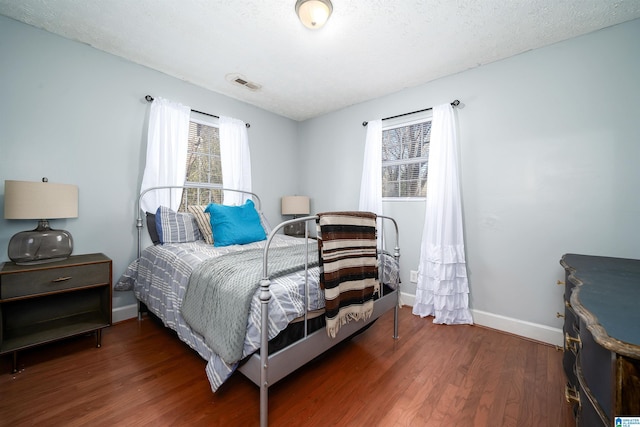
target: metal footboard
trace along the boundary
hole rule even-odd
[[[394,329],[393,338],[398,340],[398,314],[400,299],[400,293],[399,282],[397,289],[384,294],[384,286],[380,286],[381,296],[374,304],[374,313],[366,322],[351,322],[341,326],[341,333],[335,338],[329,338],[324,328],[308,335],[308,317],[305,310],[304,323],[304,337],[270,356],[268,349],[268,306],[271,296],[269,288],[270,284],[268,264],[269,247],[274,236],[283,228],[288,225],[301,222],[305,222],[305,239],[309,238],[309,222],[315,225],[317,216],[307,216],[283,222],[277,225],[268,236],[263,255],[263,277],[260,284],[261,318],[261,343],[259,355],[254,354],[238,369],[246,376],[260,387],[260,427],[268,427],[268,388],[289,374],[375,320],[390,309],[394,308]],[[384,251],[384,221],[389,221],[393,225],[395,233],[395,245],[393,253],[394,258],[398,261],[400,256],[399,239],[399,233],[396,221],[390,217],[379,215],[381,242],[378,252]],[[305,264],[306,291],[305,296],[305,307],[308,307],[308,270]],[[307,257],[308,262],[308,245],[306,245]]]

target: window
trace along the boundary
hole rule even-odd
[[[411,119],[404,117],[384,125],[382,133],[382,197],[398,199],[405,198],[426,198],[426,190],[429,154],[429,148],[431,129],[431,110],[425,116],[424,112],[419,118],[414,115]]]
[[[189,131],[186,170],[186,184],[208,183],[222,185],[222,170],[220,154],[219,128],[215,122],[199,120],[192,117],[189,126]],[[222,191],[206,189],[186,189],[183,194],[181,210],[187,205],[200,205],[214,202],[221,203]]]

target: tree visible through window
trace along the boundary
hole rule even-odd
[[[407,198],[426,197],[426,190],[429,154],[429,148],[431,129],[431,118],[422,121],[385,127],[382,133],[382,198]]]
[[[202,183],[211,184],[218,184],[222,185],[222,170],[220,154],[219,128],[211,124],[193,120],[189,124],[189,132],[186,171],[186,184],[193,184]],[[217,190],[203,189],[186,189],[183,194],[183,199],[181,209],[184,208],[185,203],[188,205],[199,205],[211,203],[221,203],[221,191]]]

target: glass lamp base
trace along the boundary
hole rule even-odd
[[[12,237],[9,243],[8,250],[8,255],[11,260],[19,265],[28,265],[52,262],[62,260],[67,258],[71,255],[73,247],[73,242],[71,234],[67,231],[63,230],[54,230],[49,227],[48,221],[42,219],[35,230],[19,232]]]
[[[284,226],[284,234],[290,236],[301,237],[305,236],[305,223],[301,222],[290,224]]]

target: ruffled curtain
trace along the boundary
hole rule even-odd
[[[222,170],[222,177],[223,187],[228,188],[246,191],[251,191],[252,187],[250,154],[246,124],[240,120],[228,117],[221,116],[219,120],[220,129],[220,146]],[[225,191],[223,195],[223,201],[225,205],[242,205],[247,200],[251,198],[248,194],[232,191]]]
[[[462,213],[458,174],[457,143],[457,128],[455,116],[451,104],[433,107],[433,115],[430,146],[425,221],[422,240],[416,297],[413,313],[422,317],[434,316],[433,322],[439,324],[474,324],[468,305],[468,289],[462,221]]]
[[[184,185],[186,173],[186,163],[190,113],[190,107],[161,98],[156,97],[151,104],[147,137],[147,147],[146,162],[140,191],[153,187],[162,186],[180,186]],[[155,212],[159,206],[167,206],[174,210],[178,209],[181,201],[182,189],[173,189],[168,191],[156,191],[147,193],[141,202],[141,208],[146,212]]]
[[[359,210],[372,212],[382,216],[382,120],[379,119],[368,122],[367,129],[360,194],[359,203]]]

